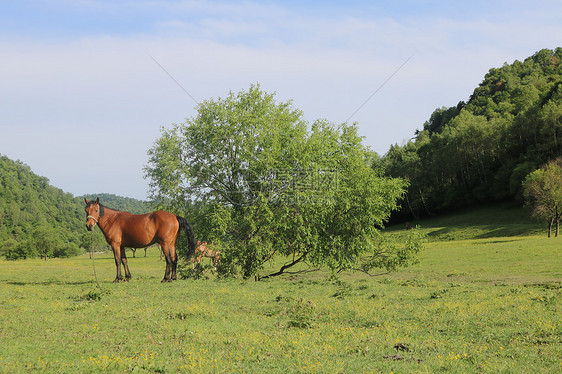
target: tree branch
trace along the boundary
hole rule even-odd
[[[257,280],[266,279],[276,276],[282,275],[285,271],[287,269],[297,264],[306,258],[306,254],[303,254],[302,256],[295,260],[282,266],[280,270],[274,273],[270,274],[266,276],[257,278]]]

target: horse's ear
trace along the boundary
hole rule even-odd
[[[96,204],[99,204],[99,198],[96,198]]]
[[[84,200],[87,206],[89,203],[89,199],[88,201],[85,197]]]

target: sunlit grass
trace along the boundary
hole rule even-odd
[[[397,273],[372,278],[360,273],[347,273],[335,281],[324,271],[257,282],[237,280],[182,280],[169,284],[160,284],[165,268],[155,249],[147,256],[128,260],[134,277],[129,284],[113,284],[115,269],[111,253],[96,254],[95,263],[101,290],[96,286],[91,259],[86,256],[62,260],[0,261],[0,372],[40,371],[69,373],[92,372],[186,373],[279,372],[287,373],[386,372],[557,372],[561,371],[562,341],[562,266],[560,241],[539,236],[525,236],[430,242],[420,258],[420,263]]]

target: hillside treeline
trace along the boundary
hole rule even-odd
[[[100,202],[104,205],[113,209],[129,212],[135,214],[141,214],[149,212],[152,210],[152,206],[149,202],[107,193],[100,193],[96,194],[89,194],[85,196],[79,198],[81,204],[83,204],[84,197],[93,200],[99,198]],[[83,212],[83,206],[82,207]]]
[[[422,129],[417,131],[414,138],[403,145],[394,145],[373,167],[384,169],[389,176],[406,178],[411,182],[402,209],[401,218],[412,219],[475,204],[516,199],[520,197],[522,181],[528,173],[550,160],[562,155],[562,47],[553,50],[543,49],[525,60],[490,69],[482,82],[474,91],[467,102],[460,102],[454,107],[436,109]]]
[[[83,215],[75,198],[71,195],[57,188],[50,186],[48,179],[34,174],[28,166],[18,161],[13,161],[3,155],[0,159],[0,250],[6,257],[11,259],[31,257],[44,255],[44,251],[37,245],[39,240],[48,242],[47,256],[59,256],[74,255],[79,252],[80,240],[80,233],[83,229]]]
[[[14,161],[5,156],[0,156],[0,255],[10,259],[28,258],[41,256],[54,257],[66,257],[78,254],[91,245],[91,237],[85,226],[85,217],[83,197],[76,197],[50,185],[47,178],[34,174],[30,167],[19,161]],[[109,194],[99,194],[100,199],[105,205],[121,210],[129,210],[137,213],[149,211],[148,203],[137,200]],[[96,248],[105,247],[102,234],[97,231],[95,238]]]

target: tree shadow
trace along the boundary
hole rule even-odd
[[[529,236],[541,231],[539,229],[530,231],[528,225],[522,225],[519,227],[513,224],[511,225],[468,225],[462,226],[456,225],[452,227],[446,227],[433,231],[428,234],[428,238],[436,238],[440,240],[454,240],[477,239],[482,239],[503,238]],[[463,230],[470,230],[473,232],[466,232]],[[479,231],[482,233],[475,232],[473,231]]]
[[[78,285],[95,284],[95,281],[68,281],[56,280],[34,281],[13,281],[3,281],[9,285],[19,286],[38,285],[48,286],[57,285]]]

